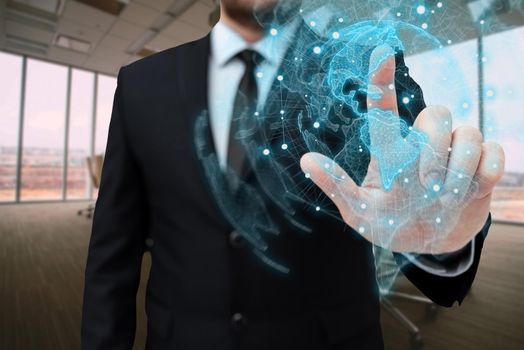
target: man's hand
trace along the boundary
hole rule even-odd
[[[431,106],[423,110],[410,129],[398,116],[397,96],[395,89],[395,58],[393,50],[387,46],[378,46],[371,55],[368,93],[367,134],[360,136],[370,151],[371,159],[366,177],[361,186],[357,186],[342,168],[332,160],[320,154],[311,152],[304,155],[301,160],[301,167],[336,205],[344,221],[372,243],[393,251],[426,254],[438,254],[456,251],[468,244],[484,225],[488,216],[493,188],[503,174],[504,164],[504,152],[497,143],[483,142],[481,133],[476,128],[464,126],[452,131],[452,117],[445,107]]]

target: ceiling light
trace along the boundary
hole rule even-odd
[[[55,41],[55,44],[60,47],[67,49],[76,51],[84,53],[88,53],[89,52],[92,44],[86,41],[74,38],[60,34],[61,35],[58,35]]]
[[[150,41],[156,36],[157,32],[157,31],[150,29],[148,29],[139,36],[131,45],[126,51],[130,54],[135,54],[139,51]]]

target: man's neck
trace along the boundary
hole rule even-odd
[[[228,15],[228,13],[222,9],[221,12],[221,21],[241,36],[245,41],[249,43],[253,43],[259,41],[264,35],[264,30],[257,21],[253,18],[235,19]]]

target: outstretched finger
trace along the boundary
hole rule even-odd
[[[368,110],[377,108],[383,111],[389,111],[398,116],[398,112],[397,97],[395,85],[395,72],[396,68],[395,51],[389,45],[383,44],[375,48],[370,55],[367,101]]]

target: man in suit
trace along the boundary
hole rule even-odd
[[[279,207],[263,187],[254,161],[248,176],[237,163],[244,145],[230,135],[236,132],[235,117],[238,101],[256,99],[268,123],[281,111],[272,102],[279,66],[298,49],[289,41],[277,45],[278,59],[263,50],[267,29],[259,20],[276,6],[275,0],[222,0],[221,19],[209,35],[201,39],[154,55],[122,68],[118,76],[102,178],[94,219],[86,272],[82,327],[82,349],[131,349],[134,340],[136,316],[136,297],[146,236],[155,242],[151,248],[152,264],[147,289],[148,349],[383,349],[379,318],[379,300],[372,246],[373,238],[353,229],[359,226],[358,218],[344,198],[356,193],[365,198],[365,181],[359,189],[353,173],[342,184],[321,168],[326,160],[297,141],[297,151],[278,159],[296,175],[303,170],[332,199],[341,220],[317,213],[306,205],[296,208],[295,214],[307,223],[306,234]],[[483,180],[478,197],[456,214],[462,220],[429,251],[418,245],[394,244],[395,258],[408,278],[424,293],[440,305],[449,306],[464,299],[474,278],[489,225],[488,213],[491,190],[500,176],[502,163],[494,170],[486,165],[502,159],[502,153],[496,145],[482,143],[479,133],[471,128],[437,133],[434,120],[444,121],[450,116],[441,108],[425,108],[420,89],[409,77],[401,53],[382,62],[373,82],[384,92],[378,100],[363,95],[367,106],[394,112],[427,133],[430,141],[442,148],[443,140],[458,148],[468,146],[475,158],[459,165]],[[279,234],[263,239],[276,261],[284,261],[287,269],[279,269],[251,239],[250,227],[242,224],[242,217],[249,217],[254,200],[260,201]],[[417,216],[407,220],[403,243],[418,241],[414,237],[422,235]],[[299,20],[282,28],[291,38],[309,33],[307,26]],[[407,89],[416,96],[411,107],[398,105],[398,96]],[[235,187],[250,194],[239,199],[223,188]],[[296,106],[303,102],[286,88],[287,100]],[[366,175],[373,174],[373,160],[368,154],[362,160],[370,164]],[[254,80],[255,69],[262,70],[264,79]],[[335,166],[335,172],[352,171]],[[236,186],[230,181],[231,177],[238,179]]]

